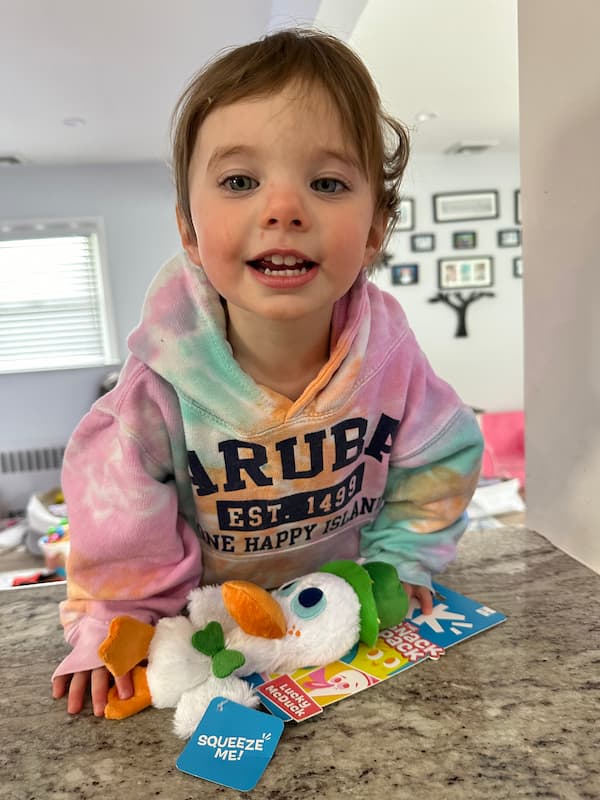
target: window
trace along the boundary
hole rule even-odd
[[[64,222],[54,220],[23,223],[0,223],[0,372],[16,372],[98,366],[115,363],[117,359],[107,287],[100,256],[100,241],[101,223],[97,220],[77,220]]]

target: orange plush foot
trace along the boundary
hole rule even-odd
[[[104,714],[107,719],[124,719],[137,713],[152,704],[152,700],[149,689],[146,676],[146,668],[137,666],[133,671],[133,679],[134,693],[131,698],[124,700],[120,700],[115,686],[111,687],[108,693],[108,700]]]
[[[107,637],[101,644],[98,650],[98,654],[106,666],[113,675],[118,677],[127,673],[147,657],[150,643],[154,634],[154,627],[129,616],[120,616],[113,619],[110,624]]]

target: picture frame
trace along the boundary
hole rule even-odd
[[[481,288],[494,286],[493,258],[489,256],[474,256],[469,258],[446,258],[438,260],[438,288],[445,290],[460,290],[468,288]]]
[[[406,231],[413,230],[415,222],[414,201],[412,198],[404,198],[400,200],[398,211],[398,218],[393,232],[400,231]]]
[[[522,225],[521,208],[520,189],[516,189],[514,193],[514,211],[515,223],[518,225]]]
[[[477,233],[474,231],[458,231],[453,233],[452,239],[453,243],[453,248],[461,250],[468,249],[475,249],[477,245]]]
[[[394,285],[399,285],[403,286],[412,285],[419,283],[419,266],[415,263],[410,263],[408,264],[396,264],[391,266],[391,283]]]
[[[513,276],[516,278],[523,278],[523,270],[522,257],[518,256],[513,259]]]
[[[443,193],[433,194],[433,211],[434,221],[438,223],[497,218],[499,214],[499,199],[497,190],[483,190],[477,191]]]
[[[424,252],[433,251],[435,248],[435,235],[430,233],[422,233],[420,234],[415,234],[411,235],[410,240],[411,251],[416,252]]]
[[[513,228],[511,229],[505,229],[497,231],[497,242],[499,247],[516,247],[521,245],[521,231],[517,228]]]

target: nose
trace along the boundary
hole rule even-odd
[[[309,224],[307,211],[298,190],[283,186],[276,189],[274,187],[267,195],[262,213],[261,226],[266,229],[274,229],[281,228],[285,230],[290,229],[301,231],[307,229]]]

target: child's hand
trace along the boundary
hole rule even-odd
[[[409,599],[414,597],[419,604],[423,614],[427,615],[432,613],[433,609],[432,593],[428,588],[420,585],[414,585],[409,583],[403,582],[403,585],[408,595]]]
[[[103,716],[109,688],[111,675],[105,666],[91,670],[58,676],[52,683],[52,694],[55,699],[63,697],[68,690],[67,711],[71,714],[76,714],[80,712],[83,706],[87,692],[88,683],[91,683],[91,695],[94,716]],[[120,699],[127,699],[133,695],[133,684],[131,671],[114,680]]]

